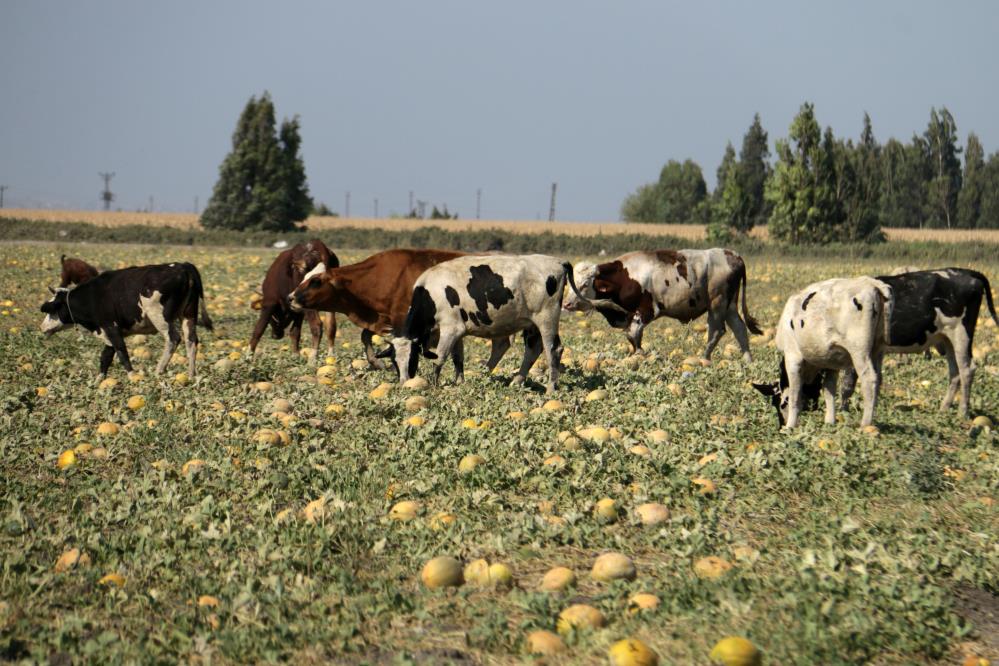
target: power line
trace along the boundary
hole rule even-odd
[[[104,190],[100,193],[100,197],[103,202],[105,211],[109,211],[111,202],[116,198],[110,189],[110,181],[115,176],[115,172],[99,172],[99,176],[104,180]]]

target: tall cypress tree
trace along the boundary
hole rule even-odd
[[[744,136],[739,156],[738,176],[740,180],[740,188],[748,198],[749,206],[746,212],[747,219],[739,225],[747,231],[757,224],[764,224],[769,216],[769,206],[765,198],[765,184],[771,174],[771,168],[769,162],[770,155],[768,143],[768,135],[762,126],[759,114],[755,113],[752,123]]]
[[[962,187],[958,197],[957,210],[957,225],[962,228],[971,229],[979,226],[981,203],[986,180],[984,150],[978,138],[974,133],[969,133],[964,153],[964,170]]]
[[[978,228],[999,228],[999,151],[990,155],[984,166],[982,178],[982,194],[980,202]]]
[[[959,155],[961,150],[957,145],[957,132],[956,123],[945,106],[939,113],[935,108],[931,109],[931,118],[924,136],[932,176],[927,185],[927,225],[933,227],[952,227],[956,217],[958,195],[961,188],[962,175]]]
[[[768,226],[770,234],[774,239],[792,244],[812,242],[810,230],[814,226],[813,221],[820,212],[815,208],[819,184],[816,161],[821,158],[821,132],[815,117],[813,104],[805,102],[792,122],[787,139],[778,140],[776,145],[778,158],[774,168],[773,177],[767,182],[766,197],[772,208]]]
[[[265,92],[259,99],[251,97],[240,116],[232,141],[233,147],[220,167],[219,178],[201,219],[202,226],[242,230],[253,229],[276,231],[293,230],[296,222],[306,218],[311,208],[303,165],[299,155],[298,119],[283,122],[280,140],[275,131],[275,110],[269,94]]]

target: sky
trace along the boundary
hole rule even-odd
[[[578,0],[289,2],[174,0],[170,2],[7,0],[0,11],[0,185],[7,185],[4,206],[100,209],[101,172],[115,172],[111,185],[120,209],[190,212],[208,200],[241,110],[251,96],[270,91],[279,118],[299,115],[307,176],[312,196],[343,215],[348,191],[352,216],[372,216],[376,197],[380,216],[406,213],[410,196],[473,218],[479,189],[483,219],[547,219],[552,182],[558,182],[556,217],[563,220],[617,221],[623,197],[655,178],[669,158],[699,162],[710,188],[727,141],[738,147],[756,112],[773,141],[783,136],[803,101],[814,102],[819,122],[844,138],[859,136],[864,111],[870,113],[877,139],[907,139],[926,128],[931,107],[950,109],[962,140],[974,130],[988,154],[999,149],[999,3],[989,1],[695,2]]]

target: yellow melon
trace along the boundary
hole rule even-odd
[[[470,454],[463,457],[460,461],[458,467],[459,472],[463,474],[470,473],[478,467],[486,462],[482,456],[475,454]]]
[[[414,519],[422,510],[422,506],[420,502],[412,500],[403,500],[392,506],[388,515],[391,520],[402,521],[408,521]]]
[[[645,503],[635,508],[635,513],[643,524],[649,526],[654,526],[669,520],[670,514],[669,509],[661,503]]]
[[[707,556],[697,560],[693,566],[693,570],[698,577],[704,579],[718,579],[732,569],[732,564],[722,558],[715,556]]]
[[[636,569],[631,559],[627,556],[620,553],[611,552],[605,553],[597,557],[591,571],[591,576],[596,580],[603,582],[607,582],[620,579],[627,580],[633,580],[636,576]]]
[[[426,563],[421,573],[422,582],[429,588],[434,589],[445,587],[457,587],[463,583],[462,568],[459,561],[449,556],[441,556],[432,559]]]
[[[722,639],[714,646],[709,655],[712,662],[725,666],[761,666],[761,654],[752,642],[742,637],[729,636]]]
[[[604,522],[612,522],[617,520],[619,508],[615,500],[611,498],[603,498],[594,505],[593,512],[597,519]]]
[[[659,662],[658,655],[639,639],[630,638],[616,642],[609,650],[608,655],[613,666],[658,666]]]
[[[487,560],[483,559],[477,559],[464,566],[463,575],[465,581],[470,584],[485,587],[489,585],[490,579],[490,574],[489,572],[490,566]]]
[[[634,594],[630,597],[628,611],[631,615],[648,610],[655,610],[660,605],[660,599],[654,594],[641,592]]]
[[[588,630],[602,627],[607,623],[604,615],[595,607],[585,604],[574,604],[563,610],[560,614],[557,623],[557,629],[560,634],[567,634],[572,630]]]
[[[57,461],[57,466],[61,469],[66,469],[75,465],[77,458],[74,450],[70,449],[60,454]]]
[[[531,655],[544,656],[553,656],[566,650],[566,646],[561,637],[549,631],[541,630],[536,630],[527,635],[526,642],[527,650]]]
[[[572,570],[566,567],[555,567],[548,571],[543,577],[539,587],[543,591],[560,591],[576,583],[576,576]]]
[[[57,573],[62,573],[76,566],[80,559],[80,550],[77,548],[73,548],[64,552],[58,559],[54,567],[54,571]]]

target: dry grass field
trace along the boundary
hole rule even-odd
[[[422,220],[354,217],[344,218],[316,216],[308,219],[305,225],[314,230],[326,230],[350,227],[378,227],[396,231],[435,226],[448,231],[495,229],[522,234],[547,232],[575,236],[588,236],[616,234],[644,234],[652,236],[670,236],[693,240],[702,240],[705,236],[705,226],[692,224],[642,224],[615,222],[589,222],[510,220]],[[33,219],[48,222],[82,222],[103,227],[134,225],[160,226],[187,229],[198,228],[198,216],[190,213],[158,213],[23,209],[0,209],[0,218]],[[999,243],[999,230],[889,229],[885,231],[890,241],[976,242]],[[765,227],[753,230],[753,237],[764,239],[768,236]]]

